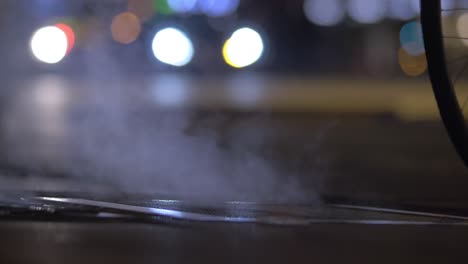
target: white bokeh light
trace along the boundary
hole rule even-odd
[[[242,28],[235,31],[232,35],[226,42],[223,48],[223,56],[227,64],[233,67],[238,68],[242,68],[250,65],[258,61],[262,55],[264,50],[264,44],[262,38],[259,33],[252,29],[248,28]]]
[[[183,66],[187,64],[192,60],[194,52],[193,45],[190,39],[181,31],[177,29],[173,28],[165,28],[156,33],[153,39],[152,44],[152,48],[154,55],[158,60],[162,62],[170,65],[179,67]]]
[[[62,30],[57,27],[53,26],[48,26],[38,29],[33,35],[30,43],[30,47],[33,54],[35,58],[42,62],[52,64],[60,62],[67,54],[68,42],[66,34]]]
[[[348,12],[350,16],[354,21],[365,24],[372,24],[378,22],[384,18],[386,9],[384,1],[376,0],[349,0],[348,5]]]
[[[339,23],[344,19],[345,15],[345,10],[341,1],[337,0],[305,0],[304,3],[304,12],[308,20],[315,24],[323,26],[331,26],[335,25]]]

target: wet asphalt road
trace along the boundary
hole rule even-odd
[[[300,228],[281,228],[268,226],[236,225],[212,225],[186,227],[163,225],[117,223],[23,222],[0,222],[0,230],[3,235],[0,239],[0,259],[6,263],[140,263],[184,263],[188,261],[192,263],[309,263],[447,263],[463,262],[467,255],[465,248],[467,237],[467,228],[462,226],[380,226],[321,224]]]

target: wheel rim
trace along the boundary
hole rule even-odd
[[[447,64],[444,40],[444,36],[442,26],[442,9],[440,0],[421,0],[421,20],[424,42],[428,64],[428,69],[433,89],[437,102],[442,120],[448,132],[450,138],[457,152],[468,168],[468,133],[465,122],[464,116],[455,92],[453,83],[450,77]]]

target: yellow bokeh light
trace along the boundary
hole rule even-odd
[[[111,26],[111,31],[113,39],[118,42],[124,44],[129,44],[133,42],[137,39],[141,32],[141,23],[139,18],[134,14],[130,12],[125,12],[119,14],[113,18]]]
[[[401,68],[403,72],[409,76],[414,76],[414,77],[422,75],[427,69],[427,62],[425,54],[420,55],[416,56],[413,56],[409,54],[402,48],[400,48],[398,58],[399,56],[399,63]]]
[[[231,39],[228,39],[225,43],[222,50],[222,54],[226,63],[231,66],[235,68],[240,68],[243,66],[237,64],[231,60],[231,56],[229,56],[229,52],[228,52]]]

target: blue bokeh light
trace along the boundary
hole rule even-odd
[[[423,54],[425,51],[421,24],[418,22],[409,22],[402,27],[400,31],[400,42],[402,47],[407,53],[411,55],[416,56]]]
[[[231,14],[235,12],[237,9],[239,5],[239,0],[198,0],[198,6],[199,10],[209,16],[215,17],[226,16]]]
[[[344,19],[345,15],[345,10],[342,4],[339,0],[306,0],[304,3],[304,12],[308,20],[313,23],[318,25],[325,26],[331,26],[335,25],[339,23]]]
[[[408,20],[414,18],[418,13],[411,7],[411,3],[407,0],[390,0],[388,8],[388,16],[393,19],[404,20]]]
[[[386,9],[384,1],[374,0],[349,0],[348,5],[348,11],[351,18],[357,22],[365,24],[372,24],[378,22],[384,18]]]
[[[172,11],[176,12],[177,13],[187,13],[196,11],[197,5],[198,0],[168,0],[167,2]]]

